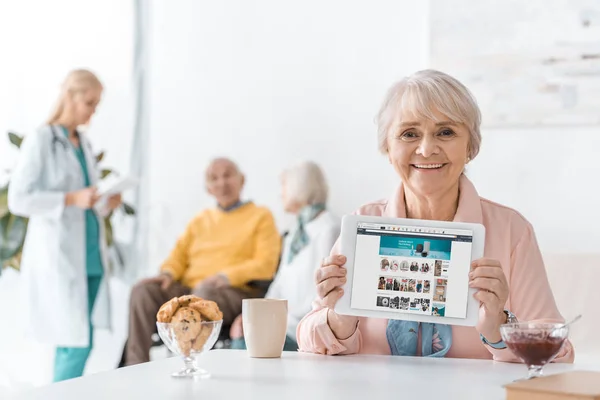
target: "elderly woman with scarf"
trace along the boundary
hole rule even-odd
[[[334,310],[335,304],[342,295],[346,279],[345,258],[336,247],[315,274],[317,297],[314,308],[298,325],[297,336],[300,350],[324,354],[351,354],[360,353],[486,359],[519,362],[518,358],[507,348],[500,335],[500,325],[517,319],[525,321],[540,320],[563,322],[549,285],[541,253],[531,224],[517,211],[480,197],[474,186],[464,174],[465,165],[477,156],[481,142],[480,126],[481,116],[477,103],[467,88],[454,78],[438,71],[424,70],[403,79],[390,88],[378,116],[378,144],[399,177],[400,184],[389,199],[368,204],[358,209],[357,214],[433,220],[480,223],[486,227],[484,258],[472,261],[469,286],[478,289],[474,296],[480,302],[479,321],[475,327],[449,326],[441,322],[436,324],[339,315]],[[571,344],[567,341],[554,361],[573,362],[574,352]]]
[[[311,305],[317,293],[314,283],[314,274],[322,259],[329,254],[340,232],[340,220],[326,209],[328,189],[324,175],[319,166],[312,162],[303,162],[285,171],[282,175],[282,200],[285,211],[296,216],[296,225],[285,238],[280,266],[275,278],[266,294],[266,298],[286,299],[288,303],[287,333],[284,351],[297,351],[296,329],[299,322],[311,309]],[[235,320],[231,328],[232,348],[245,349],[241,314]]]

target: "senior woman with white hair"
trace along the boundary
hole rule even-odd
[[[313,310],[298,324],[297,335],[300,351],[328,354],[350,354],[359,353],[490,359],[518,362],[518,358],[505,346],[500,334],[500,325],[514,319],[563,321],[555,303],[547,278],[542,258],[531,224],[517,211],[482,198],[464,173],[465,165],[477,156],[481,144],[480,111],[474,98],[465,86],[449,75],[433,70],[425,70],[406,77],[390,88],[378,116],[378,142],[380,151],[387,156],[400,179],[399,187],[389,199],[365,205],[356,214],[432,220],[480,223],[486,227],[485,256],[472,262],[469,286],[478,289],[474,296],[480,301],[479,321],[476,327],[449,326],[435,323],[432,330],[422,324],[415,330],[410,322],[340,315],[334,311],[335,304],[342,295],[346,272],[344,266],[346,259],[335,246],[330,256],[325,258],[315,274],[317,297]],[[555,361],[572,362],[574,358],[573,346],[567,341]]]
[[[284,211],[296,215],[296,225],[285,238],[280,266],[274,280],[268,290],[266,298],[288,299],[287,333],[284,351],[297,351],[296,329],[300,319],[310,311],[312,302],[316,295],[314,280],[315,271],[319,266],[321,260],[329,254],[340,232],[340,220],[326,209],[328,187],[322,170],[314,162],[303,162],[292,167],[283,172],[281,186]],[[231,328],[232,348],[246,348],[243,338],[242,319],[240,314],[235,320]]]

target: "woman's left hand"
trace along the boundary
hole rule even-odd
[[[481,302],[479,315],[479,319],[476,329],[491,343],[502,341],[499,329],[502,324],[506,322],[506,316],[504,310],[509,294],[509,286],[501,265],[498,260],[486,258],[482,258],[472,262],[471,267],[472,269],[469,275],[470,280],[469,287],[480,289],[475,293],[474,297]]]
[[[116,194],[108,198],[108,200],[107,205],[110,210],[114,210],[119,207],[122,203],[122,198],[121,194]]]

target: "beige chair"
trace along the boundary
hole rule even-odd
[[[576,362],[592,359],[600,359],[600,253],[578,254],[554,254],[547,252],[544,257],[548,278],[553,291],[558,308],[565,319],[569,320],[578,314],[582,314],[583,318],[573,325],[570,335],[571,340],[575,348]]]

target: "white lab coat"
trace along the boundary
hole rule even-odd
[[[8,205],[11,213],[30,218],[21,261],[21,278],[24,300],[16,309],[24,311],[25,331],[27,336],[43,343],[66,347],[84,347],[89,345],[89,327],[87,289],[85,226],[85,211],[76,207],[65,207],[65,193],[85,188],[82,170],[70,143],[59,126],[54,127],[54,135],[49,125],[26,137],[21,147],[18,163],[12,173],[8,196]],[[108,284],[109,277],[107,252],[103,222],[101,216],[103,206],[96,210],[100,223],[100,244],[104,274],[93,311],[92,322],[97,328],[110,328],[110,308]],[[84,134],[80,138],[90,177],[90,184],[95,185],[99,178],[99,173],[93,153]]]

